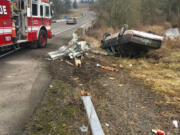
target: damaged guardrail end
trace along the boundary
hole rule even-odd
[[[83,93],[83,97],[82,95],[81,98],[83,102],[88,118],[90,124],[91,130],[93,135],[105,135],[100,122],[94,107],[91,99],[91,96],[87,96],[89,95],[83,90],[82,92],[81,90],[81,96]]]

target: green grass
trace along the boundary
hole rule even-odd
[[[27,125],[26,126],[26,133],[29,135],[47,135],[52,134],[52,135],[56,134],[63,135],[73,135],[77,134],[78,135],[79,133],[78,126],[76,129],[75,121],[80,118],[81,111],[80,108],[79,99],[76,99],[72,91],[72,88],[70,84],[60,81],[55,80],[57,81],[53,81],[52,86],[53,84],[53,88],[50,88],[46,91],[45,96],[39,107],[37,109]]]

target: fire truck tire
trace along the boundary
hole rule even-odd
[[[37,42],[37,46],[40,48],[45,48],[47,45],[47,32],[44,30],[40,30]]]

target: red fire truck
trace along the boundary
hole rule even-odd
[[[43,48],[47,46],[47,40],[48,38],[52,38],[51,23],[51,13],[50,4],[49,0],[0,0],[0,50],[3,50],[15,48],[19,47],[22,43],[25,43],[25,45],[29,45],[33,48]]]

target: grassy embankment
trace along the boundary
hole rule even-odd
[[[53,87],[48,89],[46,92],[44,97],[41,103],[35,111],[35,113],[26,126],[25,134],[30,135],[49,135],[49,134],[53,135],[57,134],[62,135],[74,135],[79,134],[79,130],[78,130],[81,125],[79,124],[84,123],[84,122],[82,118],[82,116],[84,116],[83,112],[80,107],[81,106],[81,102],[79,97],[80,96],[74,93],[78,93],[74,90],[72,90],[72,86],[66,82],[55,80],[54,80],[52,84]]]
[[[180,107],[180,52],[180,39],[175,39],[177,40],[168,40],[164,41],[164,42],[161,49],[154,51],[149,52],[147,55],[141,58],[132,59],[128,58],[120,58],[117,62],[120,66],[125,68],[129,70],[129,74],[134,78],[142,79],[144,83],[144,85],[150,86],[154,92],[156,92],[164,96],[165,99],[166,100],[156,104],[166,104],[164,105],[172,104],[177,106]],[[120,30],[114,30],[111,28],[104,28],[102,29],[95,29],[89,32],[84,38],[89,42],[93,44],[95,48],[99,49],[100,40],[102,39],[103,33],[108,32],[112,33]],[[136,29],[146,31],[151,30],[158,34],[160,34],[170,25],[167,24],[160,26],[146,26]]]

